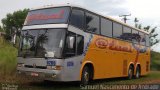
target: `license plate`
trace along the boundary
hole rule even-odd
[[[38,74],[39,73],[31,73],[31,76],[36,76],[37,78]]]

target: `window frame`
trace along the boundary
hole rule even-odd
[[[93,34],[102,36],[114,39],[123,41],[136,44],[140,44],[135,42],[134,42],[131,40],[126,40],[119,38],[114,37],[113,34],[113,23],[117,23],[117,24],[121,25],[122,29],[122,35],[124,30],[123,28],[126,27],[130,29],[131,30],[131,34],[132,34],[134,30],[138,32],[138,34],[139,36],[139,32],[143,32],[141,31],[139,31],[139,30],[135,28],[124,24],[114,20],[106,17],[98,14],[96,13],[83,8],[77,8],[83,10],[84,12],[85,17],[84,20],[85,20],[84,23],[84,32],[90,33]],[[99,17],[99,34],[91,32],[88,32],[86,29],[86,13],[89,13]],[[112,37],[104,35],[101,34],[101,25],[102,21],[101,23],[101,18],[108,20],[112,22]],[[147,35],[149,34],[145,33],[143,34]],[[147,44],[143,45],[143,46],[147,46],[145,45]],[[78,7],[73,7],[76,8]]]
[[[146,41],[146,46],[149,47],[150,47],[150,35],[145,33],[145,38],[147,38],[148,36],[149,41],[148,42],[149,45],[148,46]],[[147,42],[147,39],[146,40]],[[146,36],[147,36],[147,37],[146,37]]]
[[[112,28],[113,26],[112,31],[112,38],[121,39],[123,42],[123,39],[119,38],[114,36],[114,23],[121,26],[121,32],[122,30],[121,36],[123,33],[123,25],[117,22],[112,22]]]
[[[101,17],[100,20],[100,34],[103,36],[112,38],[113,36],[113,21],[107,18],[103,17]],[[106,20],[107,22],[107,20],[111,22],[111,36],[107,35],[102,35],[101,31],[102,33],[102,26],[101,28],[102,24],[102,19]]]
[[[84,48],[84,36],[79,34],[76,34],[76,56],[81,55],[83,54]],[[81,54],[78,54],[78,44],[77,40],[78,36],[81,36],[83,40],[83,48]]]
[[[134,31],[138,32],[137,34],[139,35],[139,32],[138,30],[132,29],[132,34],[133,36],[133,31]],[[136,41],[136,42],[132,40],[133,43],[138,44],[139,44],[139,41]],[[134,34],[135,34],[135,33],[134,32]]]
[[[62,54],[64,59],[70,58],[78,56],[83,55],[84,49],[84,45],[85,41],[84,38],[85,40],[84,36],[71,31],[67,31],[66,33],[65,42],[63,50],[63,54]],[[76,46],[75,47],[75,54],[76,55],[67,57],[65,56],[66,50],[66,45],[67,47],[66,43],[67,37],[68,35],[66,34],[71,33],[75,34],[76,38],[75,39]],[[77,54],[77,49],[78,51],[77,46],[77,37],[78,35],[83,37],[83,50],[81,54]]]
[[[71,25],[79,29],[84,31],[85,29],[85,10],[80,8],[74,7],[72,7],[70,13],[68,24],[69,25]],[[83,26],[84,27],[80,28],[76,26],[71,24],[71,18],[73,10],[78,10],[83,11],[84,15]]]
[[[146,38],[145,33],[141,32],[139,32],[140,38],[142,33],[143,34],[145,39],[144,45],[142,42],[141,41],[140,39],[140,45],[146,46]]]
[[[84,23],[85,21],[85,26],[84,31],[89,33],[94,34],[101,35],[101,31],[100,28],[101,30],[100,25],[101,21],[100,20],[100,15],[97,14],[87,10],[85,10],[85,17],[84,21],[85,19]],[[98,17],[99,20],[98,25],[99,23],[98,27],[99,25],[99,31],[98,29],[99,33],[94,32],[90,32],[87,30],[86,17],[86,13],[88,13],[97,17]]]
[[[122,36],[124,34],[125,28],[124,30],[125,27],[129,29],[130,29],[130,34],[132,34],[132,28],[128,27],[129,26],[122,25],[123,29],[122,30]],[[123,41],[132,42],[132,40],[128,40],[122,39]]]

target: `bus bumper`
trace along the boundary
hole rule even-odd
[[[17,74],[21,76],[26,76],[31,78],[32,79],[44,80],[57,81],[61,81],[60,77],[61,75],[60,74],[60,70],[53,70],[43,69],[31,68],[21,67],[17,67]]]

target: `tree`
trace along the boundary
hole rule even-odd
[[[6,17],[2,19],[3,29],[5,30],[6,34],[6,39],[7,39],[11,40],[13,36],[14,38],[14,35],[18,35],[19,37],[19,34],[18,34],[21,29],[22,29],[23,25],[24,22],[26,17],[29,10],[30,9],[23,9],[25,10],[20,10],[16,11],[13,13],[8,13]]]
[[[4,32],[3,28],[0,26],[0,32]]]
[[[150,45],[152,46],[158,43],[159,43],[160,40],[158,38],[157,40],[158,33],[155,32],[157,28],[158,27],[155,27],[151,28],[151,26],[147,26],[143,28],[145,29],[144,30],[148,32],[150,32]]]
[[[157,40],[158,33],[155,32],[157,28],[157,27],[150,28],[152,27],[148,25],[149,26],[143,27],[143,29],[142,28],[142,24],[138,24],[136,25],[135,26],[135,27],[143,30],[149,32],[150,32],[150,45],[151,47],[158,43],[159,43],[160,40],[158,38]]]

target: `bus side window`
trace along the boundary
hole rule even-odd
[[[99,17],[93,14],[87,12],[86,15],[85,19],[86,17],[85,21],[86,20],[85,24],[86,22],[86,31],[89,32],[97,34],[101,33],[100,32],[99,25],[100,27],[99,23],[100,25],[99,21]]]
[[[80,35],[78,35],[74,34],[76,33],[68,32],[66,40],[65,50],[64,54],[65,52],[65,57],[73,57],[71,56],[81,55],[83,53],[84,41],[84,37]]]
[[[114,22],[113,25],[113,37],[117,38],[121,38],[122,32],[122,25]]]
[[[132,39],[131,29],[129,27],[123,26],[123,34],[121,35],[121,39],[131,41]]]
[[[112,37],[112,21],[109,20],[104,18],[101,18],[101,33],[102,35]]]
[[[132,42],[137,43],[138,44],[140,40],[140,35],[139,37],[138,31],[137,31],[133,29],[132,30]]]
[[[146,34],[145,36],[146,40],[146,46],[150,46],[150,40],[149,35]]]
[[[84,11],[76,9],[73,9],[72,12],[70,20],[70,24],[78,28],[83,29],[84,27]]]
[[[77,55],[79,55],[83,53],[84,41],[84,37],[80,35],[77,35]]]
[[[145,45],[146,41],[145,34],[141,32],[139,32],[140,38],[140,43],[141,45]]]
[[[76,52],[76,34],[71,32],[68,32],[66,40],[65,53],[65,57],[68,57],[75,56]]]

